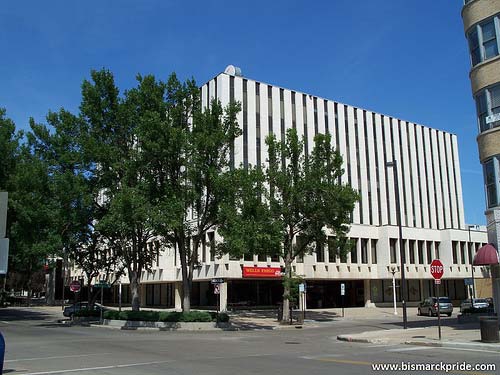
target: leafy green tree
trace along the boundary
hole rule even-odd
[[[322,248],[327,239],[327,232],[336,238],[338,255],[348,250],[340,243],[346,243],[345,238],[349,228],[350,215],[359,196],[350,186],[339,184],[340,178],[343,173],[341,155],[331,146],[331,136],[319,134],[315,137],[315,146],[310,155],[304,155],[304,143],[298,137],[295,129],[288,129],[284,142],[276,140],[274,134],[265,139],[268,146],[268,165],[263,172],[256,168],[250,168],[248,172],[237,171],[232,178],[234,182],[226,185],[233,187],[221,211],[220,232],[224,239],[225,244],[219,247],[223,251],[240,256],[245,253],[277,254],[284,260],[285,274],[283,301],[283,321],[289,321],[289,303],[292,298],[291,283],[285,280],[292,280],[292,262],[317,248]]]
[[[116,250],[115,254],[119,253],[126,268],[131,287],[132,309],[136,311],[140,309],[140,280],[143,270],[149,270],[157,256],[157,250],[147,244],[154,236],[151,220],[150,190],[146,180],[146,167],[142,159],[143,150],[138,137],[139,127],[152,116],[162,117],[162,92],[150,92],[151,87],[144,84],[142,78],[138,76],[139,86],[121,96],[118,89],[115,85],[112,73],[105,70],[91,72],[92,81],[85,80],[82,86],[82,102],[80,107],[82,124],[82,141],[84,157],[89,166],[87,174],[91,176],[100,192],[99,203],[103,212],[96,225],[96,229],[112,243]]]
[[[20,134],[16,134],[15,129],[15,125],[13,121],[5,116],[6,112],[4,108],[0,108],[0,156],[1,154],[0,163],[0,191],[8,190],[8,183],[9,177],[14,170],[16,158],[18,153]]]
[[[229,154],[235,138],[241,133],[236,120],[239,105],[233,102],[224,109],[218,101],[213,101],[208,109],[202,110],[200,100],[199,89],[192,79],[182,84],[173,73],[167,81],[165,88],[165,110],[160,118],[148,118],[152,121],[145,121],[139,136],[139,142],[144,152],[145,162],[149,175],[148,179],[152,193],[152,204],[155,230],[166,246],[172,246],[178,251],[181,266],[183,311],[190,311],[190,302],[193,273],[199,261],[198,250],[208,231],[217,225],[218,212],[223,191],[219,182],[222,176],[230,167]]]
[[[47,164],[35,155],[33,148],[32,138],[28,137],[27,142],[21,146],[15,169],[10,178],[9,211],[10,263],[10,275],[18,279],[19,284],[28,292],[28,301],[31,297],[33,278],[42,268],[48,256],[55,254],[62,248],[61,238],[55,229],[57,218],[54,202],[52,198]]]

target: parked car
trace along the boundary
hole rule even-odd
[[[428,297],[419,303],[418,310],[418,315],[425,315],[432,316],[437,315],[438,308],[437,301],[437,297]],[[447,297],[439,297],[439,309],[441,314],[445,314],[451,317],[453,310],[453,306],[450,299]]]
[[[88,309],[89,307],[88,302],[84,301],[86,302],[78,302],[69,306],[65,307],[63,314],[65,317],[69,317],[72,318],[74,314],[78,311]],[[101,310],[106,311],[107,309],[101,305],[97,303],[94,303],[93,310],[95,311],[99,311]]]
[[[460,306],[460,312],[463,312],[464,310],[473,308],[474,309],[485,309],[489,308],[489,302],[487,299],[481,298],[476,298],[474,299],[467,299],[463,301],[462,302]]]

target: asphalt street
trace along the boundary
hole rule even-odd
[[[382,363],[406,364],[441,363],[495,364],[500,369],[500,359],[497,353],[481,350],[464,350],[398,345],[379,345],[339,342],[336,335],[397,327],[399,323],[386,319],[365,319],[339,320],[311,323],[314,328],[268,330],[192,332],[127,331],[97,327],[68,326],[58,323],[55,314],[11,308],[0,310],[0,329],[6,340],[5,374],[177,374],[288,374],[376,374],[371,365]],[[493,371],[482,370],[466,371],[457,370],[447,373],[476,375],[500,373],[500,370]],[[445,374],[438,371],[404,371],[410,373]]]

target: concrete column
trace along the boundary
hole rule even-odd
[[[175,304],[174,304],[176,312],[177,311],[182,311],[182,283],[180,282],[176,282],[174,285],[174,298]]]
[[[364,282],[364,297],[365,307],[375,307],[375,305],[371,300],[370,279],[365,279]]]
[[[227,311],[228,293],[228,286],[227,282],[223,282],[225,283],[219,284],[220,286],[220,311],[223,312]]]

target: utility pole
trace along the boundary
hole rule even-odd
[[[399,184],[398,177],[397,160],[394,158],[392,162],[387,162],[385,166],[393,168],[394,181],[395,195],[396,200],[397,222],[399,230],[399,241],[401,277],[401,297],[403,312],[403,321],[404,329],[407,329],[407,319],[406,294],[406,286],[405,269],[406,259],[405,252],[403,247],[402,228],[401,212],[400,201]]]

